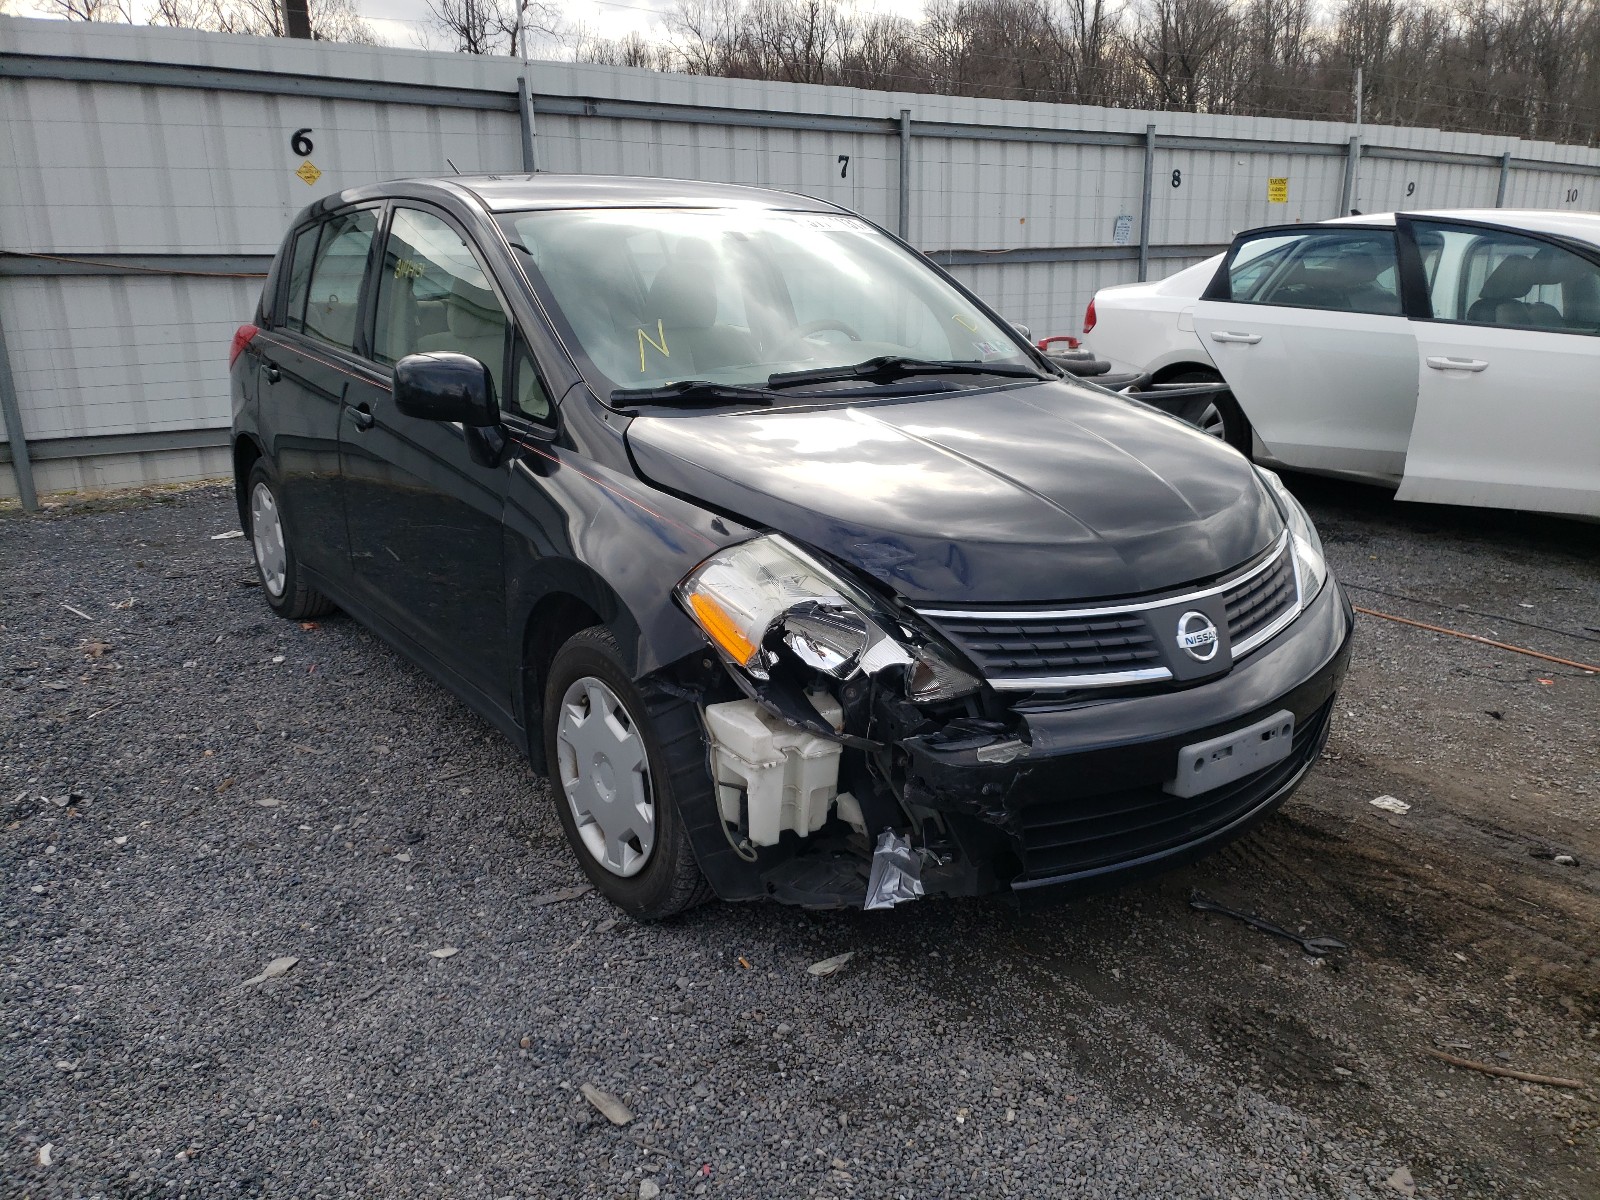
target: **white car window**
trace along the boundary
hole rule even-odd
[[[1399,315],[1401,307],[1394,233],[1388,231],[1322,228],[1304,232],[1270,234],[1241,244],[1230,266],[1231,300],[1243,303],[1349,312]]]
[[[1507,231],[1416,223],[1413,228],[1420,247],[1439,246],[1437,270],[1428,271],[1431,308],[1436,319],[1503,328],[1521,328],[1592,335],[1600,334],[1600,265],[1562,247]]]

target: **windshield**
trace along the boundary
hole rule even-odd
[[[1032,361],[1016,340],[919,259],[858,218],[840,214],[762,210],[602,209],[541,211],[505,215],[501,224],[512,244],[526,252],[525,265],[573,349],[600,396],[617,389],[650,389],[687,381],[762,387],[777,373],[847,366],[889,356],[962,363],[1025,365]]]

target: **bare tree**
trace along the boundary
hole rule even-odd
[[[54,15],[62,17],[70,21],[127,23],[132,23],[132,14],[126,0],[46,0],[45,10]]]
[[[1365,117],[1375,123],[1421,125],[1592,143],[1600,139],[1600,0],[1336,0],[1324,11],[1319,0],[932,0],[919,21],[844,8],[838,0],[680,0],[666,18],[667,36],[610,42],[585,36],[572,43],[576,58],[727,77],[806,81],[887,89],[1248,115],[1293,115],[1349,120],[1357,67],[1362,71]]]

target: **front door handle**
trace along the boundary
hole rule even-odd
[[[344,410],[359,431],[366,431],[374,425],[375,420],[368,405],[364,403],[359,406],[353,405],[346,405]]]
[[[1483,372],[1490,364],[1484,360],[1456,358],[1440,356],[1436,357],[1426,357],[1426,365],[1431,369],[1443,371]]]
[[[280,381],[281,377],[281,371],[276,365],[268,364],[263,371],[267,382],[274,384]]]
[[[1210,334],[1213,341],[1220,343],[1257,344],[1262,340],[1262,335],[1254,333],[1216,331]]]

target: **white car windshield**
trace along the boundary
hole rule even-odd
[[[573,349],[599,374],[597,390],[658,388],[688,381],[763,388],[774,374],[848,366],[887,357],[1019,368],[1033,365],[1018,341],[924,262],[857,217],[841,214],[750,209],[617,209],[518,212],[501,218],[504,227]]]

